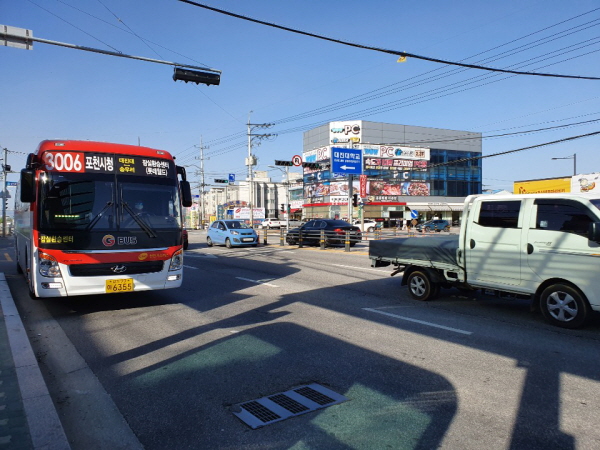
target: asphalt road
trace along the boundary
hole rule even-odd
[[[1,263],[73,449],[337,449],[599,449],[600,433],[596,423],[600,413],[600,319],[579,331],[563,330],[546,325],[540,316],[529,312],[528,303],[461,296],[448,289],[436,301],[424,303],[413,301],[388,268],[371,268],[362,244],[349,251],[274,245],[246,249],[206,248],[204,232],[191,231],[183,288],[175,290],[39,301],[31,300],[11,261]],[[314,382],[346,397],[347,401],[253,429],[234,416],[238,404],[279,393]]]

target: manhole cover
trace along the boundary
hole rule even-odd
[[[284,392],[274,394],[254,400],[234,405],[232,408],[233,413],[241,420],[249,426],[254,429],[295,416],[334,405],[348,400],[346,397],[320,385],[315,383],[307,385],[299,386]]]

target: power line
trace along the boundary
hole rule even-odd
[[[453,165],[458,163],[470,161],[475,160],[479,160],[487,158],[509,154],[532,149],[556,144],[579,139],[600,135],[600,130],[595,132],[589,133],[570,137],[557,140],[535,145],[512,150],[500,152],[488,155],[485,155],[467,158],[457,159],[452,161],[441,163],[433,164],[429,166],[429,168],[442,166]]]
[[[53,13],[47,9],[34,2],[31,0],[28,1],[41,9],[70,25],[80,31],[101,43],[114,50],[119,53],[122,53],[114,47],[94,36],[89,33],[57,15]]]
[[[575,79],[596,80],[600,80],[600,77],[581,76],[573,75],[527,72],[503,69],[494,68],[473,64],[464,63],[425,56],[402,51],[393,50],[353,43],[291,28],[252,18],[188,0],[180,0],[178,1],[240,19],[299,34],[311,37],[357,48],[395,55],[404,58],[413,58],[442,64],[451,65],[467,68],[519,75],[524,75],[549,77]]]

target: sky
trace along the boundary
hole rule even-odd
[[[179,165],[187,165],[190,180],[199,181],[200,145],[204,146],[205,183],[233,172],[238,180],[246,178],[247,122],[274,125],[259,132],[275,134],[251,150],[258,158],[257,170],[266,170],[275,181],[282,179],[279,170],[267,167],[302,152],[303,132],[331,121],[359,120],[478,132],[483,133],[483,189],[512,189],[513,181],[572,176],[574,154],[578,173],[600,172],[600,135],[496,156],[491,155],[600,131],[600,80],[513,75],[463,68],[411,58],[399,64],[395,55],[338,44],[239,19],[175,0],[0,0],[0,24],[32,30],[37,38],[142,57],[221,70],[221,85],[211,86],[172,81],[173,66],[106,55],[37,42],[32,51],[0,46],[1,83],[0,88],[0,148],[8,149],[8,163],[16,173],[24,166],[26,157],[44,139],[84,139],[146,146],[171,151]],[[600,77],[600,3],[596,0],[511,0],[496,2],[473,0],[372,0],[368,2],[355,0],[206,0],[199,3],[278,25],[357,44],[495,68],[567,75]],[[8,181],[17,181],[18,173],[9,174]]]

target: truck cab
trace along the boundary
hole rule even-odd
[[[600,196],[595,197],[583,194],[530,194],[497,197],[487,196],[473,199],[467,218],[461,229],[461,244],[465,267],[466,281],[470,286],[507,291],[530,295],[535,299],[546,319],[558,325],[565,326],[580,324],[588,314],[589,309],[600,310],[600,285],[595,281],[598,274],[598,256],[600,252]]]

